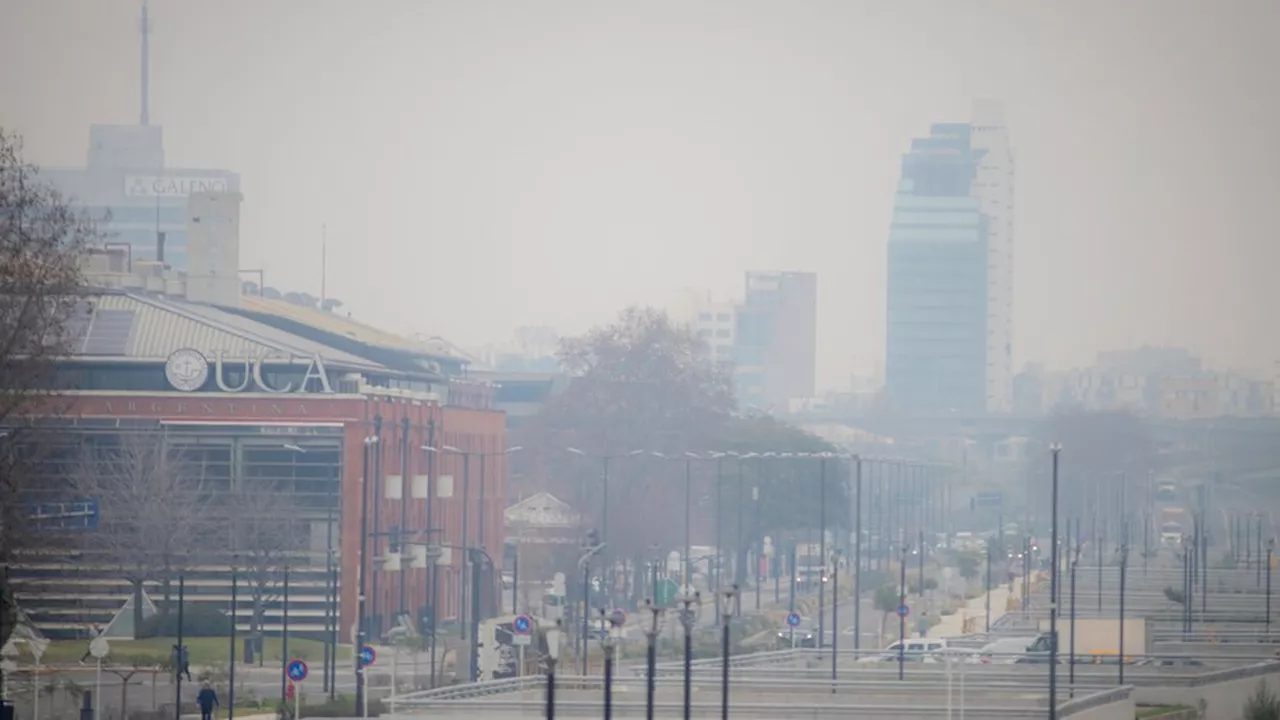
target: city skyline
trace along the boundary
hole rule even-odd
[[[1253,158],[1278,154],[1266,122],[1274,100],[1216,80],[1274,64],[1275,50],[1264,41],[1278,24],[1269,5],[1241,3],[1223,15],[1186,2],[1046,10],[991,4],[987,14],[932,4],[921,14],[904,4],[878,9],[816,5],[799,14],[766,4],[700,7],[691,20],[720,32],[685,34],[661,3],[623,16],[564,2],[541,14],[510,7],[507,25],[467,7],[388,3],[377,11],[333,4],[300,21],[282,9],[237,2],[192,6],[153,1],[151,123],[165,127],[167,159],[177,166],[234,168],[243,178],[244,265],[264,268],[270,285],[319,294],[321,225],[329,226],[329,291],[358,317],[407,333],[424,332],[470,346],[505,337],[518,325],[550,325],[573,335],[633,304],[661,305],[678,287],[695,286],[731,297],[747,269],[772,268],[820,272],[818,387],[843,387],[849,375],[872,373],[884,351],[884,250],[899,152],[937,120],[965,120],[972,97],[1003,98],[1019,150],[1019,248],[1014,293],[1013,368],[1035,360],[1059,369],[1087,365],[1099,351],[1151,344],[1190,347],[1213,366],[1264,370],[1280,355],[1280,339],[1264,331],[1275,294],[1268,277],[1280,260],[1260,210],[1277,191],[1276,176]],[[22,72],[0,79],[0,123],[25,135],[28,158],[47,166],[79,164],[88,125],[137,120],[137,2],[20,2],[4,11],[2,60]],[[949,61],[870,74],[875,59],[898,55]],[[1094,40],[1087,58],[1058,36],[1086,33]],[[295,22],[306,31],[280,39],[270,29]],[[50,51],[68,62],[34,63]]]

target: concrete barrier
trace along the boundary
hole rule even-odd
[[[1248,666],[1207,673],[1190,678],[1178,683],[1156,686],[1135,688],[1134,695],[1135,703],[1152,705],[1181,705],[1195,708],[1204,706],[1203,720],[1237,720],[1241,715],[1245,705],[1261,682],[1266,682],[1272,690],[1280,689],[1280,663],[1267,662]]]
[[[1069,717],[1075,720],[1131,720],[1135,717],[1136,705],[1133,695],[1134,688],[1127,686],[1116,688],[1073,700],[1058,706],[1058,717],[1064,718]]]

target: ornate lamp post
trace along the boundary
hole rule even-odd
[[[724,603],[721,610],[722,628],[722,720],[729,720],[730,642],[730,626],[736,599],[740,590],[736,584],[729,589],[722,591],[721,598]]]
[[[555,670],[559,657],[562,635],[562,629],[559,619],[555,625],[546,631],[545,636],[547,647],[547,653],[546,716],[547,720],[554,720],[555,712]]]
[[[645,626],[643,630],[647,639],[646,680],[646,720],[653,720],[654,716],[656,649],[657,640],[662,626],[662,621],[665,608],[655,605],[653,599],[647,599],[645,605],[651,616],[651,622]]]
[[[683,594],[676,598],[676,602],[682,606],[679,612],[679,620],[683,628],[684,634],[683,698],[683,716],[685,720],[691,720],[691,679],[692,639],[693,631],[701,611],[701,602],[700,593],[695,592],[691,595]]]

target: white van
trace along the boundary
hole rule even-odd
[[[905,640],[905,648],[902,653],[903,660],[909,662],[937,662],[937,654],[948,647],[946,638],[917,638]],[[858,662],[896,662],[899,658],[899,649],[902,644],[895,642],[885,648],[877,655],[861,658]]]

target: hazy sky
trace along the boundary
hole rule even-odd
[[[1161,343],[1188,345],[1214,363],[1268,368],[1280,356],[1275,279],[1280,271],[1280,106],[1273,77],[1280,62],[1280,3],[1273,0],[895,0],[871,1],[526,0],[153,0],[151,122],[163,125],[169,165],[228,168],[242,174],[242,266],[266,268],[269,285],[319,294],[319,228],[329,228],[329,290],[358,316],[397,330],[439,334],[464,345],[503,340],[519,324],[548,324],[575,333],[633,303],[666,304],[680,286],[737,296],[747,268],[819,271],[819,383],[832,387],[883,362],[885,244],[900,154],[935,121],[965,121],[972,97],[1004,99],[1018,163],[1014,346],[1016,363],[1088,364],[1097,350]],[[138,0],[0,0],[0,124],[26,135],[28,158],[41,164],[83,164],[90,122],[138,121]]]

